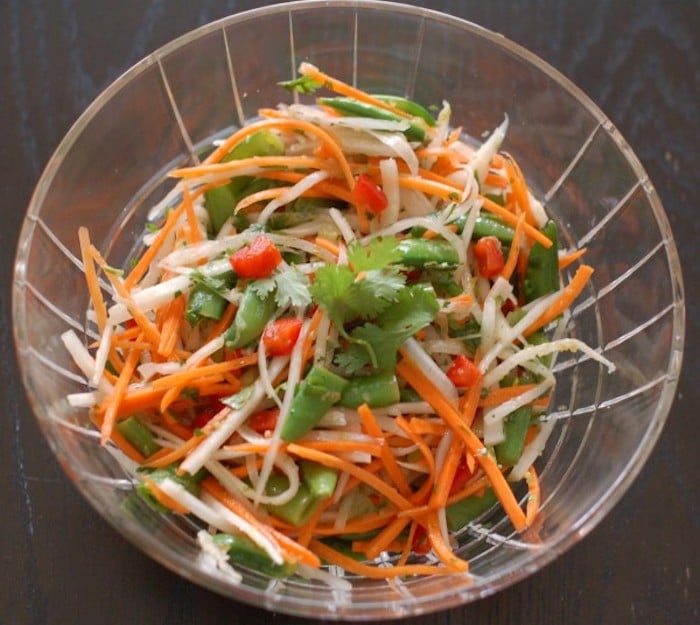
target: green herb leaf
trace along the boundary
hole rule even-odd
[[[354,271],[358,272],[384,268],[399,261],[402,256],[400,251],[397,247],[399,241],[394,237],[382,237],[371,240],[366,247],[356,241],[348,247],[348,260]]]
[[[305,307],[311,304],[311,295],[309,291],[310,282],[307,276],[298,270],[293,268],[289,268],[281,272],[275,276],[276,289],[275,299],[278,306],[285,308],[289,306]]]
[[[208,276],[197,270],[195,270],[188,275],[193,284],[201,286],[211,292],[225,298],[228,294],[235,281],[235,275],[233,271],[224,273],[217,276]]]
[[[306,94],[312,94],[323,86],[322,83],[307,76],[299,76],[298,78],[286,81],[282,81],[278,83],[281,86],[290,91]]]

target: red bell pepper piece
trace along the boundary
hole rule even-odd
[[[268,323],[263,333],[262,338],[266,353],[271,356],[285,356],[291,353],[298,339],[303,323],[301,319],[282,317]]]
[[[273,271],[282,261],[282,257],[280,252],[272,241],[264,235],[260,235],[253,240],[249,245],[242,248],[235,252],[230,258],[230,262],[233,269],[240,278],[259,279],[269,277]]]
[[[504,255],[502,250],[500,241],[494,236],[486,236],[477,240],[473,248],[479,272],[484,277],[490,279],[497,277],[503,269],[505,264]]]

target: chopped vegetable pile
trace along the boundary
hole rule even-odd
[[[322,564],[333,564],[351,574],[375,578],[466,572],[469,564],[454,550],[454,534],[499,505],[516,533],[530,528],[539,510],[539,484],[534,465],[554,425],[545,418],[554,388],[553,359],[559,351],[580,351],[612,368],[612,364],[578,340],[564,337],[568,310],[586,286],[593,270],[580,262],[584,250],[561,250],[556,226],[529,189],[515,158],[500,150],[507,132],[507,119],[477,148],[451,123],[448,103],[436,113],[401,97],[366,94],[304,62],[296,79],[282,86],[304,94],[293,103],[259,111],[260,117],[215,144],[203,161],[169,172],[178,183],[153,213],[166,216],[146,229],[142,252],[126,270],[109,267],[83,227],[78,233],[91,304],[89,316],[101,339],[88,347],[70,330],[62,339],[92,388],[68,397],[73,406],[87,410],[103,441],[133,461],[140,494],[160,511],[191,516],[201,525],[200,544],[234,578],[243,566],[277,577],[299,572],[335,583]],[[318,91],[329,93],[310,104],[297,103]],[[381,568],[372,563],[384,554]]]

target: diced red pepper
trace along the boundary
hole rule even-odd
[[[268,323],[265,328],[262,338],[266,353],[271,356],[285,356],[291,353],[298,339],[303,323],[301,319],[282,317]]]
[[[477,240],[473,248],[479,272],[484,277],[490,279],[497,277],[504,268],[505,262],[503,253],[500,241],[494,236],[486,236]]]
[[[458,465],[449,493],[451,495],[460,491],[466,484],[472,476],[473,474],[468,465],[465,456],[462,456]]]
[[[362,173],[358,175],[352,191],[352,195],[355,203],[362,210],[378,215],[386,209],[388,205],[388,199],[383,191],[368,174]]]
[[[415,554],[422,555],[428,554],[431,548],[427,536],[427,532],[423,525],[417,525],[413,535],[412,550]]]
[[[479,380],[480,372],[476,364],[464,355],[458,354],[454,359],[452,364],[446,372],[447,377],[451,380],[456,387],[470,387]]]
[[[209,401],[203,406],[199,410],[195,418],[191,421],[190,426],[192,430],[203,429],[211,419],[223,409],[224,405],[220,402],[218,397],[211,397]]]
[[[249,245],[242,248],[235,252],[230,258],[230,262],[233,269],[240,278],[259,279],[269,277],[275,268],[281,263],[282,259],[281,253],[272,241],[264,235],[260,235],[253,240]]]
[[[279,409],[273,408],[275,409],[264,410],[256,413],[251,416],[248,421],[249,427],[259,434],[263,435],[265,432],[274,430],[276,426],[279,416]]]

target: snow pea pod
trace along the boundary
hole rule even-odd
[[[499,502],[492,488],[487,488],[484,492],[482,496],[476,495],[469,496],[446,507],[446,512],[447,524],[450,531],[457,531],[481,515]]]
[[[226,301],[222,296],[215,293],[203,286],[195,286],[189,294],[185,313],[185,317],[190,326],[194,326],[203,318],[219,320],[226,306]]]
[[[262,298],[253,289],[247,288],[237,310],[233,322],[224,335],[226,347],[231,348],[245,347],[260,337],[267,323],[272,316],[276,308],[276,304],[272,294]]]
[[[504,423],[504,431],[505,437],[504,441],[495,446],[495,451],[498,463],[504,466],[511,466],[517,463],[522,453],[523,448],[532,413],[531,407],[526,406],[517,409],[507,416]]]
[[[265,552],[246,536],[218,533],[212,537],[216,545],[226,553],[231,561],[235,564],[255,570],[263,574],[273,577],[286,577],[294,573],[295,565],[291,563],[275,564]]]
[[[512,242],[514,235],[514,229],[498,220],[484,215],[480,215],[475,222],[472,234],[472,241],[487,236],[495,236],[502,243],[507,245]],[[468,216],[464,215],[452,222],[456,228],[456,234],[462,234]],[[415,238],[422,237],[427,229],[423,227],[414,227],[411,231],[411,236]]]
[[[440,239],[410,238],[402,239],[397,245],[397,249],[401,254],[400,263],[409,267],[422,268],[427,265],[456,266],[459,261],[457,253],[452,245],[447,241]]]
[[[381,407],[397,403],[400,399],[400,391],[397,378],[393,371],[388,371],[370,375],[351,378],[338,403],[344,407],[356,408],[366,403],[371,407]]]
[[[275,516],[296,526],[304,525],[316,508],[319,502],[306,484],[302,482],[294,496],[290,500],[283,504],[277,505],[267,505],[266,507],[269,512]],[[289,482],[286,476],[278,474],[272,474],[268,479],[265,490],[267,495],[274,496],[285,492],[289,487]]]
[[[550,219],[541,230],[544,235],[552,241],[553,245],[547,249],[536,241],[532,246],[528,256],[527,268],[522,292],[527,303],[531,301],[559,290],[558,244],[557,229],[555,222]]]
[[[115,426],[116,430],[144,457],[151,456],[162,448],[157,444],[151,431],[135,416],[132,416],[119,422]]]
[[[402,132],[409,141],[414,141],[423,142],[426,136],[425,129],[425,122],[420,118],[415,118],[411,120],[399,116],[392,112],[382,108],[361,102],[352,98],[342,97],[336,97],[332,98],[318,98],[319,103],[330,107],[343,115],[348,116],[362,117],[397,122],[408,122],[408,128]]]
[[[375,93],[374,97],[382,101],[390,104],[402,111],[415,117],[418,117],[424,120],[429,126],[434,127],[437,122],[431,114],[426,108],[414,101],[400,96],[388,95],[376,95]]]
[[[317,364],[309,372],[300,384],[292,402],[288,413],[282,426],[281,437],[286,442],[293,442],[302,437],[313,428],[329,409],[340,400],[343,392],[348,385],[348,381]]]
[[[309,460],[302,460],[299,464],[303,481],[306,485],[314,497],[318,499],[326,499],[333,495],[337,484],[338,476],[338,471],[334,469]]]

